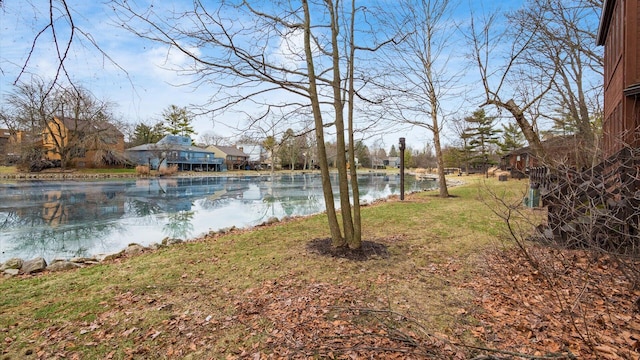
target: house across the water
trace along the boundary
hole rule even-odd
[[[249,156],[242,150],[233,146],[228,146],[212,145],[206,148],[209,150],[215,152],[224,158],[224,162],[226,169],[231,170],[242,170],[246,169],[249,164]]]
[[[60,117],[54,116],[46,125],[43,130],[41,143],[44,156],[47,160],[62,162],[64,166],[70,166],[79,168],[90,167],[99,167],[120,166],[123,162],[122,156],[124,149],[124,136],[117,127],[106,121],[81,119],[69,117]]]
[[[224,165],[224,158],[216,157],[214,151],[193,146],[190,137],[172,135],[168,135],[154,144],[146,144],[134,147],[126,150],[127,157],[133,162],[139,165],[146,165],[153,169],[158,169],[165,166],[177,166],[178,171],[203,171],[208,172],[225,170]]]

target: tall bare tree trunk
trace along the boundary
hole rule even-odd
[[[345,130],[345,117],[346,79],[340,71],[340,66],[348,57],[348,52],[342,52],[341,46],[347,49],[350,45],[340,33],[340,25],[347,22],[347,16],[354,16],[337,0],[301,1],[286,1],[269,3],[244,1],[233,3],[195,1],[194,8],[179,15],[187,20],[184,28],[172,26],[177,14],[167,17],[154,11],[140,10],[129,1],[111,0],[125,28],[142,37],[165,44],[187,56],[195,65],[185,65],[186,72],[196,76],[198,82],[218,85],[223,100],[213,99],[208,105],[213,107],[212,112],[226,110],[248,101],[264,106],[268,111],[259,118],[263,118],[276,108],[285,109],[290,114],[299,114],[308,110],[310,102],[313,117],[328,221],[334,246],[359,247],[359,221],[359,214],[355,225],[347,170],[346,131],[353,131],[352,123]],[[336,162],[340,193],[341,219],[338,219],[329,170],[324,128],[329,126],[324,123],[322,113],[332,107],[330,111],[336,134],[337,151]],[[276,42],[289,45],[283,56],[296,62],[305,57],[306,66],[291,66],[279,56],[265,56],[265,52]],[[285,91],[298,99],[275,106],[264,95]],[[304,52],[296,51],[297,35],[304,35]],[[133,24],[139,22],[150,29],[142,30]],[[311,12],[320,23],[311,25]],[[239,86],[229,78],[242,80]],[[245,23],[247,17],[253,20]],[[193,48],[184,44],[194,44]],[[322,16],[315,16],[318,11]]]
[[[388,61],[397,71],[391,81],[397,83],[395,93],[398,120],[403,123],[427,129],[433,136],[438,169],[439,196],[445,198],[449,196],[444,170],[444,157],[440,138],[445,116],[444,99],[456,96],[452,92],[460,76],[452,72],[451,67],[445,66],[454,54],[445,52],[450,48],[448,42],[451,37],[451,27],[445,26],[450,21],[451,7],[450,0],[405,0],[399,2],[396,9],[389,15],[389,25],[399,33],[406,34],[401,42],[396,45],[396,49]]]
[[[349,245],[352,248],[360,248],[362,243],[361,234],[361,218],[359,194],[359,189],[357,177],[357,169],[355,165],[355,150],[354,127],[353,116],[354,118],[354,73],[355,51],[355,41],[354,37],[355,17],[356,10],[355,7],[355,0],[351,0],[351,9],[352,15],[351,20],[349,46],[348,73],[347,71],[348,81],[348,110],[349,160],[352,165],[350,169],[352,194],[353,200],[353,236]]]
[[[342,95],[339,50],[338,37],[339,31],[338,16],[332,0],[325,0],[330,11],[331,21],[333,76],[332,82],[333,94],[333,105],[335,114],[335,118],[337,151],[336,164],[338,172],[338,180],[340,196],[341,211],[345,243],[350,246],[352,242],[354,233],[350,199],[349,194],[349,183],[347,173],[345,136],[344,115],[344,105],[342,101]],[[356,164],[351,164],[352,168]]]
[[[334,204],[334,200],[330,177],[328,162],[324,138],[324,127],[317,88],[313,58],[311,47],[311,25],[310,14],[307,0],[302,0],[304,12],[304,48],[308,70],[309,86],[308,90],[312,106],[318,150],[318,158],[321,174],[323,193],[325,201],[328,221],[332,239],[333,246],[344,246],[345,241],[341,233]]]
[[[433,122],[434,146],[436,154],[437,165],[438,169],[439,195],[442,198],[448,198],[449,196],[448,189],[446,184],[446,180],[444,168],[444,157],[440,141],[440,130],[438,126],[437,115],[438,114],[432,113]]]

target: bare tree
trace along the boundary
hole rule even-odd
[[[537,122],[540,118],[568,118],[574,124],[585,147],[591,150],[595,148],[595,139],[593,125],[594,119],[600,111],[602,55],[595,45],[595,39],[598,23],[598,10],[602,5],[600,0],[589,1],[581,0],[564,1],[554,0],[530,0],[521,10],[508,14],[508,26],[498,32],[494,23],[498,13],[479,21],[473,17],[467,36],[472,46],[471,57],[476,64],[483,84],[485,99],[482,106],[491,105],[507,111],[512,115],[532,149],[541,160],[547,158],[541,144]],[[558,109],[562,109],[559,113],[551,114]]]
[[[32,73],[32,62],[42,43],[53,44],[53,54],[48,54],[48,58],[54,61],[55,71],[44,93],[46,97],[54,90],[57,84],[65,84],[65,86],[74,86],[73,69],[67,64],[77,48],[89,46],[102,56],[102,63],[110,63],[128,76],[126,70],[110,57],[95,40],[93,36],[76,23],[73,9],[66,0],[49,0],[47,9],[41,9],[34,5],[30,7],[34,9],[33,18],[42,26],[34,29],[34,35],[24,62],[18,74],[14,80],[14,86],[24,81],[24,77]]]
[[[590,153],[588,159],[580,159],[585,163],[596,158],[596,139],[594,133],[594,120],[601,111],[600,107],[602,91],[603,61],[602,50],[596,44],[596,36],[599,23],[599,13],[602,8],[602,1],[573,0],[569,1],[551,0],[530,0],[524,8],[508,15],[510,22],[534,35],[528,49],[523,53],[523,63],[531,67],[540,69],[549,74],[556,74],[551,80],[552,87],[547,100],[555,110],[555,114],[547,114],[548,110],[540,114],[574,128],[585,150]]]
[[[439,196],[449,197],[445,176],[443,155],[441,141],[441,133],[444,119],[447,115],[442,105],[444,100],[453,96],[460,76],[459,70],[452,71],[449,65],[450,55],[446,52],[451,50],[449,40],[456,29],[448,24],[452,3],[448,0],[403,0],[398,2],[396,7],[388,13],[388,25],[400,33],[408,34],[393,49],[389,48],[387,55],[390,68],[395,69],[385,86],[391,89],[390,98],[394,106],[392,116],[403,123],[424,128],[432,133],[439,175]]]
[[[454,141],[454,146],[449,147],[449,155],[455,159],[454,163],[462,172],[462,167],[464,164],[464,172],[470,172],[470,161],[473,156],[471,143],[471,137],[467,130],[468,126],[464,118],[454,118],[452,121],[452,126],[454,133],[457,137]]]
[[[206,131],[200,135],[198,139],[198,142],[206,147],[212,145],[225,145],[225,138],[217,134],[212,131]]]
[[[103,155],[116,140],[117,131],[114,126],[114,119],[112,113],[112,104],[98,100],[87,89],[72,86],[64,87],[41,80],[34,77],[31,82],[18,84],[13,92],[8,95],[5,106],[11,109],[13,130],[22,132],[24,136],[20,143],[22,147],[21,154],[25,162],[37,160],[46,155],[45,152],[59,158],[63,167],[67,165],[75,158],[82,157],[86,151],[93,151]],[[46,149],[39,148],[44,136]]]
[[[470,56],[477,66],[484,91],[484,101],[481,106],[491,105],[509,112],[519,126],[532,149],[538,157],[544,158],[545,154],[534,124],[526,116],[526,112],[540,102],[547,93],[552,89],[555,73],[547,74],[525,70],[519,66],[525,53],[530,47],[537,29],[532,32],[521,29],[512,30],[508,27],[503,31],[496,31],[494,22],[498,14],[485,17],[479,25],[472,14],[469,32],[465,32],[471,46],[471,52]],[[503,63],[496,65],[489,60],[497,62],[502,59]],[[501,52],[503,44],[508,44],[505,51]]]
[[[167,14],[156,13],[154,8],[135,8],[131,2],[115,0],[113,4],[119,15],[123,26],[141,37],[166,45],[173,51],[179,51],[193,61],[189,67],[176,69],[195,78],[193,84],[215,89],[215,95],[207,106],[211,113],[237,108],[244,103],[259,109],[279,108],[291,113],[310,109],[313,116],[319,163],[330,231],[334,246],[360,247],[359,223],[359,218],[351,216],[353,210],[356,214],[359,208],[358,191],[353,191],[353,208],[350,201],[346,161],[342,155],[337,157],[342,229],[338,224],[325,147],[325,129],[333,128],[340,153],[345,154],[347,147],[344,134],[354,130],[345,126],[344,105],[350,98],[344,96],[345,82],[352,73],[340,71],[349,55],[349,31],[355,31],[353,27],[340,27],[355,15],[354,7],[343,7],[339,1],[286,1],[275,3],[250,3],[246,1],[230,1],[213,5],[195,0],[191,8]],[[352,153],[353,141],[348,145]]]
[[[245,113],[248,117],[246,126],[241,131],[243,135],[253,140],[256,144],[260,144],[268,153],[271,160],[271,175],[274,175],[277,153],[282,147],[286,132],[291,130],[290,137],[300,138],[297,142],[305,142],[300,148],[308,150],[305,152],[311,154],[315,153],[313,144],[306,138],[314,132],[314,126],[309,113],[308,109],[297,109],[293,112],[284,112],[282,107],[273,107],[267,106],[266,112],[255,115]],[[307,157],[305,157],[305,169]]]
[[[54,95],[55,105],[53,116],[41,124],[47,141],[51,146],[46,150],[50,153],[57,154],[60,158],[62,168],[66,167],[73,159],[84,157],[88,151],[93,151],[100,157],[104,151],[109,151],[109,147],[117,142],[118,131],[111,122],[113,118],[111,112],[112,104],[98,100],[87,90],[82,87],[71,87],[59,89]],[[92,159],[98,163],[100,159]]]
[[[5,99],[3,117],[3,121],[6,127],[11,131],[15,133],[20,131],[22,140],[17,144],[19,148],[12,151],[20,156],[19,166],[28,168],[31,162],[42,158],[42,149],[34,144],[39,143],[44,123],[52,118],[54,112],[54,108],[52,99],[47,97],[52,85],[37,77],[33,77],[30,82],[21,82],[14,86],[13,91],[9,92]]]
[[[6,111],[11,114],[6,117],[5,125],[12,130],[18,130],[26,132],[32,132],[35,134],[41,130],[40,126],[45,121],[51,118],[54,113],[54,102],[47,99],[47,95],[52,84],[45,81],[37,77],[33,77],[30,82],[21,82],[14,86],[14,90],[8,93],[5,101]]]

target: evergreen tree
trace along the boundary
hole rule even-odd
[[[297,163],[300,152],[300,147],[295,134],[293,130],[289,128],[284,133],[280,144],[279,151],[279,155],[281,163],[282,168],[289,168],[290,170],[294,170]]]
[[[405,168],[414,168],[415,166],[413,158],[413,153],[411,148],[406,148],[404,152],[404,164]]]
[[[369,168],[372,166],[371,155],[369,150],[367,146],[361,141],[357,141],[355,145],[355,156],[358,160],[358,163],[363,167]]]
[[[196,134],[191,124],[193,116],[185,107],[179,107],[175,105],[171,105],[162,112],[163,121],[165,121],[164,128],[166,132],[173,135],[190,136]]]
[[[466,162],[464,149],[450,146],[443,149],[445,167],[456,167],[462,169],[462,165]]]
[[[486,116],[484,109],[478,109],[470,116],[465,118],[465,121],[469,124],[465,131],[469,139],[468,145],[474,154],[472,158],[476,164],[480,163],[484,164],[490,156],[495,148],[499,143],[500,139],[499,135],[502,131],[495,128],[496,117],[492,117]]]
[[[138,123],[135,127],[133,136],[131,140],[131,146],[136,146],[146,144],[155,143],[161,139],[165,135],[164,130],[161,123],[152,126],[142,123]]]
[[[578,132],[578,128],[576,124],[575,120],[573,120],[570,114],[565,112],[561,110],[560,113],[560,117],[553,118],[553,125],[550,131],[555,135],[569,135],[574,134]]]
[[[501,154],[506,154],[522,147],[525,145],[525,139],[523,134],[521,130],[518,125],[513,123],[510,123],[506,125],[502,124],[502,141],[499,145]]]
[[[274,162],[275,158],[275,150],[277,149],[278,145],[276,140],[274,136],[267,136],[263,141],[261,145],[269,154],[270,164],[271,164],[270,168],[272,175],[276,167],[275,166]]]
[[[462,146],[459,150],[459,154],[458,154],[461,165],[464,164],[464,171],[468,173],[470,169],[470,165],[471,161],[475,158],[476,154],[476,150],[477,146],[472,143],[474,135],[469,128],[465,128],[460,135],[462,142]]]
[[[397,151],[395,147],[395,145],[392,145],[388,155],[390,157],[397,157],[399,156]]]

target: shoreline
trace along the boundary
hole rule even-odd
[[[71,183],[95,180],[110,180],[115,181],[128,179],[135,180],[176,179],[202,178],[206,177],[221,178],[230,178],[228,179],[247,177],[258,178],[271,176],[270,172],[244,171],[228,172],[206,173],[199,172],[181,173],[174,174],[171,176],[136,176],[136,174],[116,174],[112,173],[92,174],[73,172],[50,172],[33,174],[27,173],[17,173],[10,177],[4,176],[0,177],[0,183],[4,182],[11,187],[11,183],[18,184],[22,181],[26,183],[33,181],[37,182],[42,181],[63,182],[67,181]],[[279,177],[289,175],[291,176],[305,174],[314,175],[319,175],[319,171],[282,171],[272,174]],[[365,171],[358,174],[365,177],[372,175],[377,176],[395,176],[400,174],[380,171]],[[62,256],[57,258],[47,259],[47,261],[60,262],[77,262],[72,259]],[[202,234],[179,239],[186,242],[196,240],[202,236]],[[135,243],[145,248],[152,247],[153,243],[151,244]],[[107,254],[112,255],[117,254],[124,250],[121,248]],[[283,219],[269,219],[268,223],[280,222]],[[455,181],[449,186],[457,186],[462,183]],[[228,232],[228,228],[219,229],[223,233]],[[35,260],[26,257],[24,261]],[[100,262],[101,261],[87,261],[90,263]],[[91,256],[97,256],[103,254],[91,254]],[[392,197],[388,197],[383,199],[386,201]],[[0,268],[4,263],[0,261]],[[367,206],[372,204],[361,204]],[[413,192],[407,192],[408,195]],[[84,260],[78,263],[84,263]],[[263,224],[258,224],[257,227]]]
[[[153,178],[169,178],[192,177],[261,177],[265,176],[278,175],[320,174],[320,170],[280,170],[273,173],[269,171],[251,171],[247,170],[216,172],[180,172],[170,175],[161,176],[159,175],[150,175],[142,176],[135,173],[85,173],[73,170],[69,171],[52,171],[36,173],[17,172],[15,173],[0,173],[0,180],[69,180],[80,179],[84,180],[89,179],[129,179],[138,178],[142,179]],[[358,175],[376,174],[385,175],[399,175],[399,171],[366,170],[358,172]],[[330,173],[336,173],[338,170],[331,170]],[[410,174],[406,171],[405,174]]]

